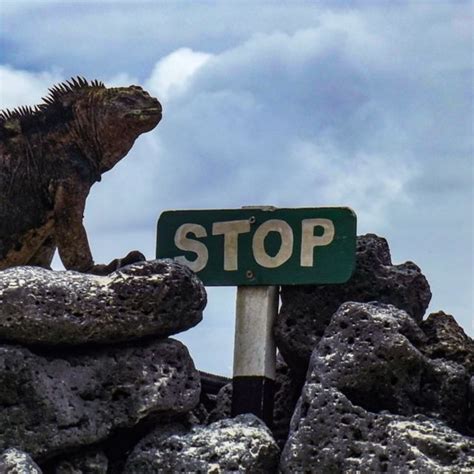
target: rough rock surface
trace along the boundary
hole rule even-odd
[[[60,460],[54,467],[54,474],[107,474],[108,470],[108,460],[106,456],[102,451],[96,450],[87,450],[84,452],[76,453]]]
[[[42,472],[38,465],[34,462],[28,454],[19,450],[11,448],[0,454],[0,474],[42,474]]]
[[[232,403],[232,397],[233,387],[231,382],[222,387],[219,391],[216,397],[216,404],[214,409],[210,412],[208,420],[211,423],[224,419],[231,417]]]
[[[423,348],[423,352],[431,358],[441,358],[458,362],[474,375],[474,341],[466,335],[462,328],[458,325],[453,316],[440,311],[440,312],[430,314],[427,319],[421,322],[421,327],[427,336],[426,344]]]
[[[275,390],[273,420],[273,434],[280,448],[282,449],[287,440],[290,427],[290,423],[304,384],[305,380],[301,375],[290,368],[279,355],[277,359],[276,370]]]
[[[272,432],[279,447],[283,448],[288,436],[290,422],[292,417],[305,380],[291,370],[279,355],[277,358],[274,401],[273,422]],[[217,395],[216,400],[216,405],[209,415],[209,422],[213,422],[231,417],[232,383],[229,383],[222,388]]]
[[[474,440],[451,430],[444,422],[461,429],[465,427],[468,407],[467,400],[469,377],[464,367],[454,362],[442,360],[430,360],[416,348],[424,344],[426,337],[413,319],[404,312],[390,305],[377,304],[345,303],[337,311],[312,355],[306,383],[291,423],[290,437],[284,449],[281,464],[282,472],[299,472],[310,468],[320,472],[344,472],[352,470],[402,472],[417,468],[421,472],[437,472],[450,466],[460,470],[474,468]]]
[[[348,301],[363,302],[377,301],[393,305],[404,310],[417,321],[421,321],[431,298],[431,294],[428,282],[414,262],[408,262],[398,265],[392,265],[388,244],[385,239],[372,234],[368,234],[357,238],[356,270],[348,283],[337,285],[329,285],[282,287],[282,306],[275,323],[275,336],[278,347],[285,360],[293,369],[305,372],[312,352],[322,335],[332,316],[341,304]]]
[[[130,456],[125,467],[124,474],[149,473],[178,472],[236,472],[265,473],[276,472],[278,461],[279,450],[267,427],[257,418],[252,415],[241,415],[235,418],[219,421],[207,426],[195,426],[188,431],[183,425],[171,425],[159,427],[152,433],[138,444]]]
[[[471,472],[474,468],[474,439],[462,435],[447,427],[441,422],[419,415],[410,418],[386,413],[374,414],[354,405],[342,394],[335,389],[324,387],[318,383],[305,386],[303,397],[293,420],[293,431],[285,447],[281,460],[280,468],[283,473],[308,472],[384,472],[399,473],[418,472],[422,473],[447,472]]]
[[[80,349],[62,354],[45,352],[42,356],[20,346],[0,345],[0,450],[13,447],[26,451],[37,459],[43,459],[103,440],[115,429],[132,427],[150,414],[174,415],[189,412],[199,401],[200,379],[186,348],[178,341],[167,339],[156,341],[107,347],[99,349]]]
[[[193,273],[184,266],[169,260],[156,260],[133,264],[104,277],[69,271],[51,271],[36,267],[16,267],[0,272],[0,339],[27,344],[45,344],[49,345],[95,343],[126,341],[149,335],[168,336],[195,326],[202,318],[202,311],[206,303],[206,295],[203,285]]]

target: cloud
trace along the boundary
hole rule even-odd
[[[41,98],[47,93],[47,89],[55,83],[60,81],[61,77],[59,73],[55,71],[46,71],[35,73],[23,70],[18,70],[9,65],[0,65],[0,108],[4,109],[27,105],[34,105],[42,102]]]
[[[306,206],[349,205],[359,216],[359,233],[371,231],[388,237],[395,261],[415,260],[427,274],[434,294],[432,309],[451,311],[467,325],[472,313],[472,268],[466,255],[472,255],[472,64],[468,7],[462,4],[376,6],[350,1],[345,8],[297,6],[293,8],[221,6],[183,12],[169,6],[157,12],[152,3],[136,11],[130,22],[130,5],[120,4],[103,10],[97,5],[72,9],[58,5],[41,9],[43,24],[35,31],[32,15],[26,19],[26,27],[17,30],[25,10],[5,24],[11,47],[5,50],[12,66],[1,66],[2,101],[10,106],[36,102],[52,83],[72,72],[89,73],[111,85],[142,84],[163,101],[164,119],[154,131],[139,138],[128,156],[92,188],[85,215],[96,260],[106,262],[137,247],[153,258],[156,220],[162,210],[181,208],[221,208],[248,205]],[[221,313],[233,313],[233,301],[212,310],[209,318],[215,321]],[[69,45],[67,51],[51,43],[59,38]],[[14,53],[19,46],[25,53],[14,64]],[[232,334],[232,316],[227,327]]]
[[[215,207],[216,197],[223,206],[237,206],[245,204],[305,205],[324,204],[344,204],[348,199],[375,226],[383,227],[387,206],[407,200],[405,186],[415,174],[416,164],[411,163],[412,155],[409,147],[401,155],[398,150],[408,131],[387,113],[380,89],[376,90],[367,78],[367,73],[357,65],[357,51],[353,45],[365,37],[369,43],[376,43],[358,22],[354,32],[350,20],[333,28],[334,19],[330,17],[326,26],[289,35],[281,33],[255,36],[240,46],[205,59],[197,68],[191,68],[184,78],[186,86],[165,97],[165,121],[153,135],[159,138],[161,153],[156,175],[158,201],[166,205],[173,202],[181,206]],[[164,72],[163,65],[171,64],[182,55],[181,50],[161,60],[154,71]],[[375,44],[372,62],[377,62],[376,51],[383,57],[383,50]],[[395,175],[387,176],[386,164],[389,160]],[[182,186],[177,188],[174,181],[168,179],[173,174]],[[380,73],[379,80],[383,83],[385,76]],[[391,136],[388,140],[387,128],[391,128]]]
[[[190,80],[201,67],[208,62],[212,55],[200,52],[195,52],[188,48],[181,48],[161,59],[155,66],[150,77],[146,83],[147,89],[156,94],[163,101],[170,100],[173,96],[180,95],[184,93],[189,85]]]

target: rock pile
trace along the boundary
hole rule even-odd
[[[229,383],[214,395],[225,379],[197,372],[185,346],[168,337],[199,323],[206,300],[204,287],[190,270],[170,261],[141,262],[124,268],[105,277],[21,267],[0,272],[0,472],[35,474],[120,474],[178,472],[322,472],[473,472],[474,466],[474,344],[451,316],[440,311],[423,318],[431,296],[429,285],[419,268],[411,262],[393,266],[386,240],[373,235],[358,237],[356,272],[347,284],[282,288],[282,306],[274,328],[280,355],[278,355],[273,432],[251,414],[230,418],[232,387]]]
[[[130,265],[105,277],[69,272],[55,272],[33,267],[17,267],[0,272],[0,473],[53,473],[57,474],[122,472],[126,460],[128,472],[135,472],[134,463],[142,462],[136,454],[127,462],[129,452],[150,430],[176,426],[176,433],[191,432],[190,414],[199,404],[201,393],[200,375],[184,345],[168,336],[188,329],[200,322],[207,297],[203,285],[189,269],[170,261],[151,261]],[[230,451],[211,456],[210,464],[226,466],[235,461],[237,466],[277,466],[278,450],[266,427],[256,419],[227,420],[227,427],[215,427],[213,440],[225,439]],[[243,433],[255,435],[254,452],[239,461],[239,452],[234,450],[232,435],[243,453]],[[149,463],[148,472],[160,472],[159,461]],[[168,458],[166,443],[154,450]],[[198,436],[207,437],[208,433],[197,436],[193,431],[190,442]],[[134,453],[144,445],[139,443]]]
[[[275,326],[275,333],[280,351],[289,367],[285,369],[286,383],[280,386],[297,388],[304,384],[294,412],[289,402],[293,395],[276,398],[275,414],[279,441],[284,444],[280,465],[280,472],[470,472],[474,470],[474,344],[450,315],[436,312],[423,321],[423,316],[431,297],[429,285],[418,267],[410,262],[393,266],[386,240],[373,235],[358,237],[356,270],[350,281],[342,285],[282,288],[282,307]],[[284,429],[290,416],[291,423],[287,440]]]
[[[426,339],[422,331],[407,313],[392,306],[375,303],[345,303],[336,312],[312,355],[306,381],[291,422],[291,431],[281,459],[281,472],[302,472],[311,468],[318,472],[406,472],[441,472],[446,469],[470,471],[474,469],[474,440],[461,434],[469,432],[468,409],[469,372],[465,366],[443,359],[429,359],[420,349]]]
[[[389,248],[386,240],[373,234],[357,237],[356,266],[355,271],[348,283],[340,285],[328,285],[283,287],[281,292],[282,304],[281,310],[275,325],[275,336],[279,349],[287,363],[296,370],[305,373],[312,351],[322,336],[332,316],[342,303],[349,301],[360,302],[378,301],[383,303],[392,304],[396,307],[405,310],[415,321],[421,321],[431,298],[430,286],[418,266],[409,261],[396,266],[392,264]]]

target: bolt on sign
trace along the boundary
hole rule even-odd
[[[350,279],[355,263],[356,229],[356,217],[351,209],[343,207],[281,209],[268,207],[219,210],[166,211],[160,217],[158,223],[157,258],[172,258],[188,266],[195,271],[206,286],[280,285],[342,283]]]

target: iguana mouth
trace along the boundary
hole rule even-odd
[[[142,109],[128,112],[125,117],[130,117],[149,116],[153,116],[160,115],[161,117],[162,112],[161,108],[157,107],[151,107],[153,108]]]
[[[149,108],[142,111],[143,114],[148,115],[153,115],[160,114],[161,116],[162,110],[163,109],[156,107],[152,107],[154,108]]]

